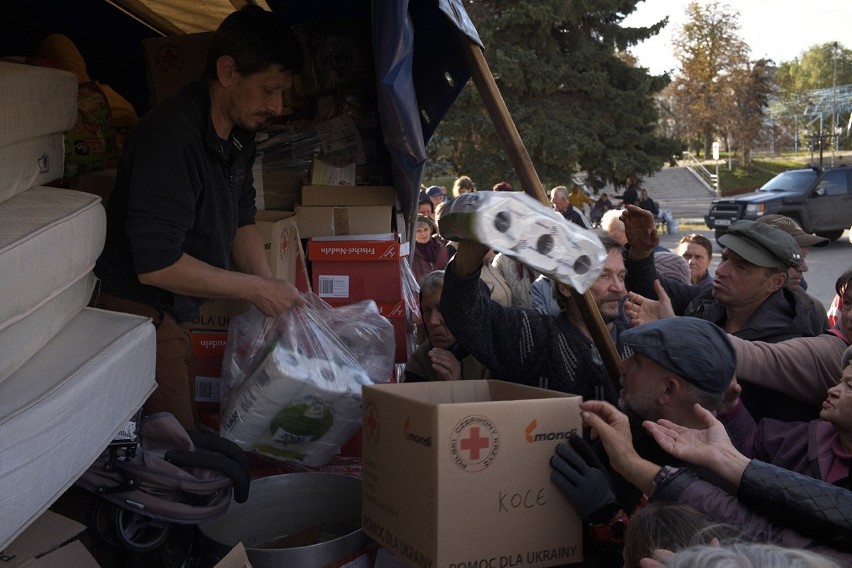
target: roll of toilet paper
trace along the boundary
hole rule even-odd
[[[438,218],[439,231],[442,237],[451,240],[474,240],[516,259],[528,266],[582,292],[590,287],[602,270],[606,255],[605,248],[593,232],[567,221],[559,214],[524,192],[486,192],[465,193],[447,204]]]

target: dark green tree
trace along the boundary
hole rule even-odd
[[[607,182],[621,183],[628,174],[648,175],[658,170],[681,149],[677,141],[657,135],[658,114],[653,96],[669,83],[668,75],[652,76],[643,68],[634,66],[627,50],[642,40],[657,34],[667,21],[643,28],[624,28],[620,24],[640,0],[599,0],[593,3],[558,0],[475,0],[465,5],[486,47],[485,57],[544,187],[568,183],[572,174],[585,170],[593,187],[600,188]],[[448,113],[428,146],[431,160],[450,165],[452,175],[468,174],[484,189],[500,179],[515,180],[513,169],[471,81]]]

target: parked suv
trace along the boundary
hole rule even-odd
[[[764,214],[781,214],[791,217],[806,231],[833,240],[838,239],[849,225],[852,218],[852,166],[839,166],[821,169],[814,167],[787,171],[775,176],[759,189],[751,193],[714,200],[705,219],[706,225],[715,231],[716,238],[724,234],[733,221],[744,219],[755,220]]]

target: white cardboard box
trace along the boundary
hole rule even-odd
[[[578,404],[582,397],[494,380],[371,385],[363,388],[363,531],[379,544],[412,566],[448,568],[465,566],[510,567],[543,567],[582,562],[582,523],[567,499],[550,481],[550,460],[556,445],[581,428]]]

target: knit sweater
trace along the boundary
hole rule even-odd
[[[598,399],[617,404],[618,390],[607,372],[600,354],[593,342],[571,323],[563,311],[557,316],[543,314],[532,308],[504,307],[491,300],[478,285],[479,271],[464,278],[456,274],[452,260],[446,270],[440,308],[447,326],[461,344],[465,346],[491,373],[492,378],[576,394],[586,399]],[[631,352],[629,348],[619,344],[617,335],[626,327],[622,321],[613,326],[612,336],[621,357],[627,357]]]

